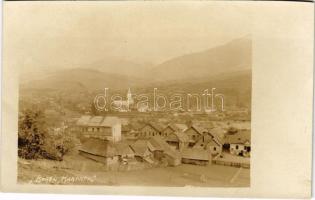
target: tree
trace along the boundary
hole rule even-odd
[[[21,112],[19,116],[18,133],[18,154],[20,157],[28,159],[41,157],[42,153],[42,147],[44,143],[44,139],[47,132],[44,121],[44,115],[42,111],[36,110],[26,109],[22,114]]]
[[[66,138],[64,135],[58,136],[53,135],[55,134],[48,134],[47,119],[44,114],[41,110],[31,109],[25,109],[19,116],[18,139],[18,153],[19,157],[27,159],[32,159],[43,158],[57,160],[62,160],[63,155],[73,147],[72,141],[70,138]]]

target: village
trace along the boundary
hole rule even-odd
[[[50,180],[60,179],[59,184],[137,185],[144,185],[159,186],[163,185],[178,186],[192,185],[205,187],[212,186],[226,186],[248,187],[249,182],[251,145],[250,130],[250,122],[242,120],[217,120],[207,117],[194,116],[190,117],[184,116],[175,116],[166,114],[147,117],[133,113],[129,115],[116,113],[105,116],[85,115],[67,120],[62,128],[55,129],[51,134],[71,135],[71,141],[77,143],[63,157],[62,161],[38,160],[19,160],[19,169],[23,171],[20,181],[41,184],[56,184]],[[79,181],[63,183],[66,179],[75,180],[93,180],[83,183]],[[48,175],[54,173],[53,177]]]
[[[43,159],[31,160],[19,159],[19,181],[23,183],[54,184],[51,180],[60,180],[57,184],[90,184],[113,185],[141,185],[145,183],[152,186],[156,185],[183,186],[190,184],[198,186],[229,186],[246,187],[250,184],[249,179],[251,148],[250,121],[241,120],[217,119],[197,115],[193,116],[166,114],[153,115],[148,113],[132,113],[128,115],[123,112],[99,116],[87,114],[67,119],[63,122],[61,127],[51,129],[50,134],[59,135],[64,139],[67,135],[73,145],[60,161]],[[62,180],[93,180],[83,183],[79,181],[63,183]],[[50,174],[55,174],[51,178]]]
[[[88,115],[83,115],[79,118],[74,120],[71,129],[72,134],[76,136],[80,141],[79,154],[85,157],[104,164],[110,170],[120,169],[127,170],[164,166],[177,166],[181,164],[190,164],[206,166],[213,164],[226,165],[246,168],[250,168],[249,159],[251,150],[250,127],[246,126],[237,128],[233,126],[229,122],[223,126],[224,122],[220,124],[215,124],[206,117],[202,120],[189,120],[184,121],[177,115],[173,114],[173,118],[167,118],[165,113],[161,116],[152,117],[148,119],[144,120],[135,113],[128,117],[124,117],[114,113],[115,114],[102,116]],[[129,87],[126,101],[116,102],[118,104],[123,105],[128,108],[135,104]]]
[[[250,130],[244,129],[238,129],[231,127],[226,130],[219,127],[205,128],[199,124],[171,123],[166,124],[155,122],[151,122],[135,125],[124,122],[124,125],[118,117],[110,116],[92,116],[86,115],[79,118],[72,130],[80,138],[81,144],[78,150],[80,155],[93,160],[104,164],[110,170],[130,170],[142,168],[169,166],[177,166],[181,164],[189,164],[205,166],[214,164],[248,168],[250,167],[249,160],[251,150],[250,137]]]
[[[96,177],[97,181],[93,184],[113,184],[112,178],[130,176],[131,181],[139,178],[138,172],[144,172],[149,180],[143,180],[143,182],[150,182],[150,185],[163,185],[168,184],[176,186],[184,184],[190,184],[192,180],[198,180],[194,183],[203,186],[221,185],[238,186],[247,186],[249,182],[250,159],[251,149],[251,133],[250,112],[236,108],[228,107],[223,111],[219,110],[212,112],[204,111],[185,111],[181,110],[175,111],[154,111],[142,106],[138,108],[129,87],[125,100],[118,100],[113,102],[121,108],[115,111],[101,112],[93,112],[93,109],[79,113],[64,109],[52,98],[46,100],[42,99],[44,119],[51,142],[50,149],[43,149],[50,154],[45,160],[19,160],[21,174],[19,178],[22,182],[35,181],[39,175],[42,180],[51,180],[43,177],[48,174],[65,174],[81,179],[82,174],[88,173],[87,177]],[[121,178],[116,184],[123,184],[129,179]],[[159,173],[162,180],[157,181],[158,177],[154,177],[154,173]],[[232,183],[230,181],[242,176],[246,177]]]

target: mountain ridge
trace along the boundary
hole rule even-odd
[[[206,75],[214,75],[223,73],[231,71],[237,71],[251,68],[251,41],[248,37],[233,40],[227,43],[204,51],[183,55],[166,61],[160,64],[153,69],[152,74],[161,77],[165,80],[183,79],[192,77],[194,78]]]
[[[66,69],[48,74],[44,76],[38,76],[36,80],[29,81],[28,83],[20,82],[22,89],[67,89],[75,91],[78,90],[98,90],[106,88],[104,87],[115,89],[125,89],[131,87],[149,87],[173,85],[184,85],[189,88],[189,84],[196,85],[209,82],[218,81],[225,79],[227,83],[234,84],[238,84],[234,77],[243,77],[246,81],[239,80],[245,88],[251,88],[251,40],[246,37],[240,39],[234,40],[222,45],[204,51],[183,55],[166,61],[158,65],[148,72],[138,72],[133,74],[119,73],[110,73],[110,71],[105,72],[100,69],[103,64],[95,65],[92,67],[82,67]],[[226,87],[236,88],[236,90],[242,89],[231,85]],[[238,76],[238,73],[243,73],[243,76]]]

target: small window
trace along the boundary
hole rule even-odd
[[[97,128],[97,131],[100,132],[100,128]]]
[[[213,150],[216,151],[216,147],[214,147]]]
[[[240,148],[238,147],[240,146],[236,145],[236,149]]]

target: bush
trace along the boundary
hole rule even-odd
[[[48,129],[45,122],[45,117],[42,111],[38,110],[32,110],[28,109],[19,114],[18,140],[18,156],[22,158],[28,159],[32,159],[43,158],[55,160],[62,160],[63,155],[67,152],[73,147],[73,145],[70,138],[66,138],[62,135],[56,136],[48,134]]]

